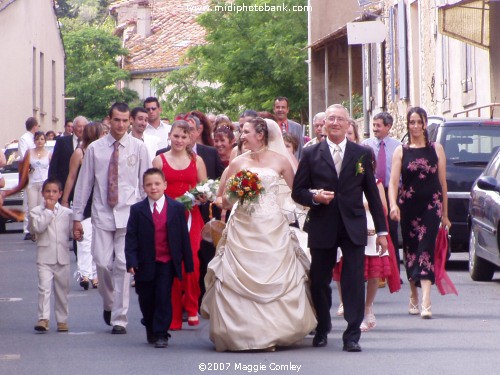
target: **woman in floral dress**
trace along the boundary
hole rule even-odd
[[[408,143],[397,148],[394,152],[389,191],[390,211],[391,219],[401,221],[403,243],[404,261],[411,291],[409,305],[409,313],[427,319],[432,318],[430,293],[431,285],[435,283],[434,262],[434,255],[435,243],[440,223],[450,228],[451,224],[448,218],[448,211],[446,173],[446,160],[443,148],[439,143],[429,143],[427,132],[427,114],[421,107],[412,107],[407,114]],[[418,307],[418,287],[422,287],[421,311]],[[398,195],[398,188],[401,177],[402,184]]]

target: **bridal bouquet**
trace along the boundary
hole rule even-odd
[[[256,201],[264,191],[264,188],[260,179],[257,174],[245,169],[243,169],[235,174],[235,175],[229,178],[227,185],[227,190],[226,192],[230,201],[239,201],[242,206],[246,202],[250,203]]]
[[[216,180],[210,179],[205,182],[198,183],[194,188],[186,192],[181,196],[175,199],[184,205],[186,210],[192,210],[193,206],[194,206],[197,199],[204,195],[208,201],[212,202],[215,200],[216,196],[219,186],[219,179]]]

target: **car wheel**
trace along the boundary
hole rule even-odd
[[[491,281],[493,277],[495,270],[495,266],[491,263],[477,256],[476,251],[476,237],[475,233],[472,228],[470,232],[469,249],[469,272],[472,280],[477,281]]]

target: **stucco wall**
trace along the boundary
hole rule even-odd
[[[55,14],[50,0],[31,1],[27,0],[17,0],[0,13],[0,48],[2,52],[0,62],[0,111],[3,115],[3,119],[0,125],[0,146],[18,137],[25,132],[25,120],[31,116],[36,116],[40,123],[42,131],[54,130],[61,131],[64,124],[64,52]],[[41,102],[40,76],[43,75],[43,108],[40,108]],[[44,55],[43,73],[40,68],[40,52]],[[35,69],[33,69],[33,58],[35,54]],[[54,76],[52,64],[53,60],[55,63]],[[55,112],[53,108],[53,97],[55,101]],[[35,85],[32,84],[35,75]]]

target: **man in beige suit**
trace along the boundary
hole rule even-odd
[[[58,203],[62,193],[61,183],[55,179],[48,179],[43,183],[42,192],[45,202],[30,211],[30,232],[36,236],[37,248],[38,288],[39,292],[38,299],[38,320],[34,329],[41,332],[45,332],[49,330],[51,288],[54,280],[55,312],[58,333],[68,331],[67,321],[68,315],[68,296],[70,288],[70,263],[69,240],[72,229],[72,211]]]

